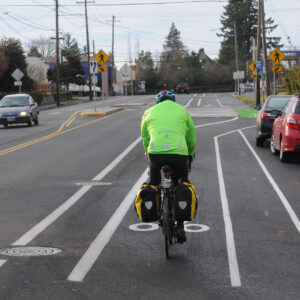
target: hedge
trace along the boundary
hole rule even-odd
[[[285,78],[286,87],[287,87],[289,95],[290,94],[296,94],[300,93],[300,67],[296,68],[296,69],[288,71]]]

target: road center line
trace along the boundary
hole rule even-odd
[[[11,245],[16,246],[25,246],[30,242],[50,225],[55,221],[71,207],[86,193],[91,189],[92,185],[88,186],[84,186],[81,188],[71,197],[49,215],[22,236],[16,241]],[[95,176],[93,180],[100,180],[110,172],[141,140],[141,137],[139,137],[130,145],[113,161],[102,171],[97,175]]]
[[[240,287],[241,283],[238,264],[235,245],[234,236],[232,225],[229,208],[228,201],[226,193],[225,185],[222,168],[220,154],[218,141],[218,137],[214,137],[215,143],[215,147],[217,166],[218,177],[220,194],[222,206],[223,216],[224,221],[225,225],[225,230],[227,250],[229,266],[231,285],[234,287]]]
[[[118,208],[103,228],[82,257],[69,275],[68,280],[71,281],[81,282],[92,267],[109,241],[123,219],[127,213],[128,210],[134,200],[137,191],[141,184],[147,180],[148,176],[148,167],[139,178],[139,179],[131,189]]]
[[[242,136],[245,142],[254,156],[260,166],[271,184],[281,201],[288,213],[291,219],[299,233],[300,233],[300,221],[287,199],[271,175],[268,171],[264,164],[255,151],[243,133],[239,130],[240,135]]]

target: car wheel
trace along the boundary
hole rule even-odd
[[[37,115],[35,121],[34,119],[34,124],[37,125],[39,124],[39,115]]]
[[[8,124],[6,123],[2,125],[5,127],[3,128],[7,128],[8,126]]]
[[[272,154],[275,155],[279,153],[280,152],[276,149],[274,139],[274,135],[272,134],[270,142],[270,149]]]
[[[33,122],[32,117],[31,115],[30,118],[27,124],[30,128],[31,127]]]
[[[256,137],[256,146],[259,147],[263,147],[264,141],[265,140],[261,137]]]
[[[288,152],[284,152],[283,149],[283,140],[282,138],[280,145],[280,161],[284,163],[284,162],[288,162],[289,158],[289,154]]]

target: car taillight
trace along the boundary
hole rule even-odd
[[[291,117],[288,117],[287,120],[287,127],[291,128],[298,129],[297,127],[297,123],[295,119]]]
[[[261,112],[261,119],[268,120],[270,120],[270,117],[273,115],[271,113],[265,112]]]

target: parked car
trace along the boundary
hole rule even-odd
[[[177,94],[181,93],[185,93],[189,94],[190,92],[190,88],[188,83],[180,83],[176,85],[176,92]]]
[[[13,124],[26,123],[30,126],[32,126],[33,121],[36,126],[39,122],[39,112],[38,105],[29,94],[14,94],[12,95],[8,95],[4,97],[0,100],[0,124],[4,125],[5,128],[9,124]]]
[[[270,95],[265,102],[258,114],[256,122],[257,129],[256,144],[257,147],[262,147],[265,141],[270,138],[272,133],[273,123],[275,119],[281,111],[283,107],[286,103],[293,95]]]
[[[254,90],[254,85],[251,83],[243,83],[239,85],[241,86],[240,87],[241,93],[249,92],[253,92]]]
[[[280,160],[283,162],[287,162],[292,152],[296,153],[296,152],[300,153],[300,95],[291,98],[285,105],[282,110],[279,114],[278,118],[274,121],[273,128],[273,132],[271,138],[270,147],[272,154],[276,154],[280,153]]]

